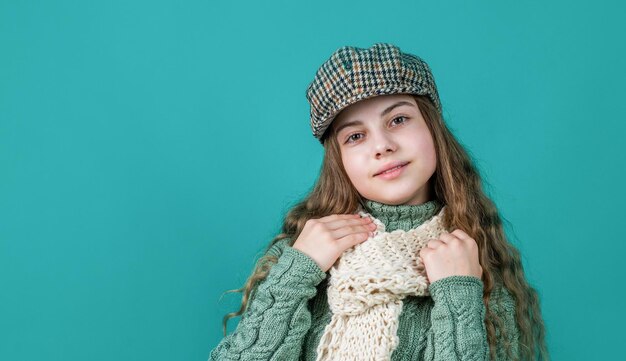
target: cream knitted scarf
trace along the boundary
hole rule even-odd
[[[345,251],[331,269],[327,292],[329,305],[333,314],[330,322],[325,329],[317,349],[317,361],[388,360],[400,341],[397,335],[398,321],[403,305],[402,299],[409,295],[422,296],[430,295],[428,289],[429,282],[419,252],[431,239],[437,239],[441,233],[448,233],[441,222],[446,205],[439,212],[416,228],[406,231],[399,229],[386,233],[384,223],[362,209],[358,211],[358,215],[371,217],[377,228],[367,240]]]

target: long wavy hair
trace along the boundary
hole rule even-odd
[[[519,251],[507,240],[496,205],[484,194],[479,173],[473,164],[470,157],[445,124],[443,117],[428,97],[412,94],[428,126],[434,141],[437,158],[436,170],[429,181],[436,198],[448,207],[442,219],[446,229],[460,228],[476,241],[479,249],[479,261],[483,271],[482,280],[484,284],[483,301],[486,307],[486,317],[485,321],[491,358],[496,359],[496,342],[503,342],[509,360],[550,360],[545,341],[545,329],[541,314],[538,293],[526,281]],[[272,265],[277,262],[277,257],[266,253],[279,240],[287,238],[289,246],[294,244],[308,219],[324,217],[333,214],[349,214],[366,205],[365,200],[352,185],[342,164],[340,149],[335,136],[335,128],[333,122],[322,139],[325,151],[320,174],[311,192],[287,212],[280,233],[268,244],[265,254],[258,260],[252,273],[241,288],[225,292],[243,292],[240,310],[225,315],[223,321],[223,332],[226,337],[228,319],[243,314],[260,281],[265,279]],[[499,285],[504,286],[515,301],[515,319],[519,332],[519,353],[514,355],[501,318],[489,308],[489,301],[492,291]]]

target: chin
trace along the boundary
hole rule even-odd
[[[412,197],[409,196],[405,197],[401,197],[395,196],[397,197],[385,197],[383,201],[380,202],[391,205],[402,205],[406,204],[412,200]]]

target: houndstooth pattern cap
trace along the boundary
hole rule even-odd
[[[408,94],[427,95],[441,114],[441,106],[434,78],[428,64],[418,56],[402,52],[399,47],[388,43],[375,43],[369,48],[361,48],[350,46],[343,46],[336,50],[321,66],[317,71],[313,81],[307,86],[306,97],[310,106],[310,122],[313,135],[323,144],[323,135],[337,114],[346,107],[360,100],[383,94]]]

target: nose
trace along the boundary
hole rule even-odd
[[[375,156],[378,158],[387,153],[392,153],[396,151],[397,145],[388,135],[383,132],[378,135],[375,139],[374,148]]]

